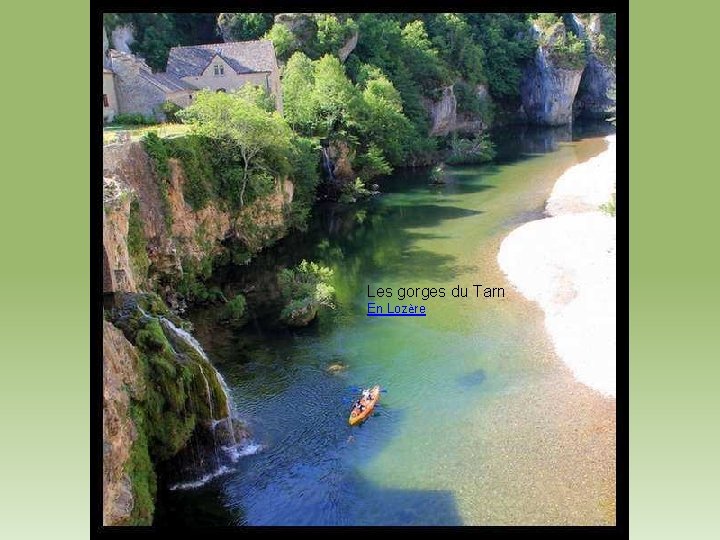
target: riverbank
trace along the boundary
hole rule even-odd
[[[608,148],[596,157],[568,169],[556,182],[546,205],[548,218],[527,223],[516,229],[505,238],[501,245],[498,256],[499,265],[512,283],[525,297],[538,303],[545,313],[545,325],[558,355],[573,373],[576,379],[605,395],[614,397],[616,392],[616,219],[602,212],[599,207],[608,201],[615,190],[616,172],[616,148],[615,135],[607,136]]]

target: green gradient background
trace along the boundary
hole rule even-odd
[[[687,1],[668,11],[647,0],[631,2],[630,63],[631,368],[630,513],[631,539],[717,538],[720,503],[720,286],[720,251],[718,150],[718,89],[717,60],[720,8]],[[89,184],[89,148],[89,22],[87,2],[4,4],[0,47],[3,73],[22,74],[1,84],[3,161],[0,236],[2,251],[0,290],[0,415],[2,422],[0,473],[0,538],[80,539],[89,535],[89,365],[102,359],[89,357]],[[627,211],[626,201],[619,200],[619,212]]]

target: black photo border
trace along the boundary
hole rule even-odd
[[[629,224],[629,117],[628,113],[629,71],[628,54],[629,32],[629,3],[603,1],[546,1],[506,3],[491,1],[480,4],[450,0],[441,5],[455,12],[473,12],[472,8],[483,7],[485,12],[613,12],[617,14],[616,112],[617,124],[617,249],[619,277],[617,291],[618,309],[617,322],[616,471],[616,526],[462,526],[432,527],[416,526],[396,527],[380,526],[371,528],[400,534],[426,528],[430,533],[451,534],[479,534],[495,537],[527,537],[549,535],[568,538],[627,538],[629,534]],[[245,10],[258,12],[400,12],[405,5],[367,0],[361,4],[362,11],[348,2],[303,2],[301,6],[286,2],[252,0],[239,2],[213,0],[192,5],[178,2],[148,2],[140,0],[91,1],[90,18],[91,31],[90,62],[91,84],[91,188],[90,192],[91,268],[91,321],[90,366],[91,384],[90,453],[91,537],[174,534],[173,528],[102,526],[102,493],[103,451],[102,428],[103,381],[102,211],[103,138],[102,100],[102,12],[200,12],[233,11],[241,7]],[[201,528],[203,536],[233,537],[255,533],[275,534],[279,532],[343,534],[362,527],[270,527],[229,527]],[[423,9],[419,6],[418,12],[437,12],[437,9]]]

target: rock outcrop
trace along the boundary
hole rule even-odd
[[[156,178],[151,161],[140,141],[104,146],[103,159],[108,194],[104,212],[103,246],[104,268],[103,283],[105,292],[156,291],[168,300],[172,291],[163,289],[161,284],[179,280],[187,269],[183,265],[196,264],[220,254],[224,240],[234,238],[243,242],[251,254],[281,236],[285,230],[284,208],[292,202],[294,188],[291,181],[287,179],[277,182],[275,193],[249,204],[237,216],[211,202],[199,211],[194,211],[184,199],[183,190],[187,180],[181,164],[175,159],[169,159],[170,177],[164,190],[159,189],[161,180]],[[137,201],[138,220],[141,224],[143,237],[147,245],[146,253],[152,274],[143,273],[132,265],[132,256],[127,244],[131,200]],[[111,195],[117,191],[123,195]]]
[[[424,105],[430,116],[432,124],[430,130],[430,135],[445,135],[454,129],[457,118],[457,103],[452,84],[441,89],[441,96],[438,101],[424,100]]]
[[[152,294],[116,294],[114,306],[106,312],[103,330],[103,522],[107,525],[148,525],[152,523],[155,506],[154,501],[157,489],[156,470],[159,465],[169,464],[168,470],[178,471],[178,477],[201,477],[234,460],[233,452],[222,452],[223,447],[238,447],[248,435],[244,425],[233,414],[229,398],[219,374],[195,339],[182,326],[182,322],[171,314],[160,298]],[[184,452],[190,446],[192,451]]]
[[[144,385],[138,370],[138,353],[121,331],[105,320],[103,326],[103,521],[103,525],[119,525],[125,523],[130,515],[134,506],[134,499],[128,464],[132,447],[137,437],[136,428],[130,416],[130,396],[140,399],[144,396]]]
[[[589,19],[584,22],[576,15],[572,16],[573,27],[577,34],[585,39],[589,46],[587,57],[587,64],[583,72],[574,105],[575,115],[593,118],[605,118],[614,113],[615,107],[615,96],[616,76],[614,59],[600,46],[602,31],[600,14],[595,13],[589,15]]]
[[[331,163],[333,175],[336,180],[341,183],[353,182],[357,176],[352,167],[352,161],[354,158],[354,152],[346,141],[338,139],[333,139],[328,146],[328,156]]]
[[[337,54],[341,62],[345,62],[347,58],[354,50],[357,45],[359,36],[359,32],[355,31],[353,34],[339,50]]]
[[[127,243],[128,235],[130,208],[133,192],[125,185],[116,179],[105,177],[103,181],[103,293],[120,291],[127,292],[133,292],[137,290],[131,266]]]
[[[113,29],[110,40],[111,40],[112,48],[118,51],[126,53],[131,53],[131,46],[134,41],[134,31],[131,25],[122,25]]]
[[[520,89],[523,107],[528,120],[532,123],[541,125],[556,126],[571,123],[573,116],[573,105],[578,89],[584,66],[576,67],[565,66],[554,58],[552,52],[554,47],[565,38],[566,30],[564,25],[558,23],[548,36],[535,25],[534,29],[536,38],[539,42],[535,55],[524,71]]]

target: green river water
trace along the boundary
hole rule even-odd
[[[230,471],[195,489],[160,490],[156,523],[177,525],[482,524],[613,524],[615,519],[615,404],[576,382],[555,355],[544,330],[542,311],[515,292],[498,268],[496,258],[501,239],[522,223],[540,217],[555,180],[564,170],[603,151],[606,145],[597,126],[571,133],[567,130],[506,130],[496,136],[500,152],[497,162],[488,166],[450,168],[446,187],[429,187],[426,170],[406,170],[381,183],[382,196],[353,206],[318,206],[308,232],[292,235],[258,257],[249,267],[222,271],[216,278],[228,295],[244,290],[255,319],[240,331],[215,323],[218,307],[192,311],[195,335],[228,383],[238,416],[247,422],[260,451],[240,458]],[[325,312],[308,328],[292,331],[277,326],[267,300],[273,293],[275,272],[306,257],[334,268],[337,309]],[[425,304],[427,317],[366,317],[367,287],[444,287],[449,294],[443,299],[390,299],[395,304]],[[377,412],[361,427],[348,427],[349,400],[358,394],[352,387],[379,384],[385,389]],[[474,298],[475,283],[505,288],[505,298]],[[456,285],[469,288],[469,298],[450,298],[449,291]],[[346,367],[338,371],[327,369],[336,362]]]

